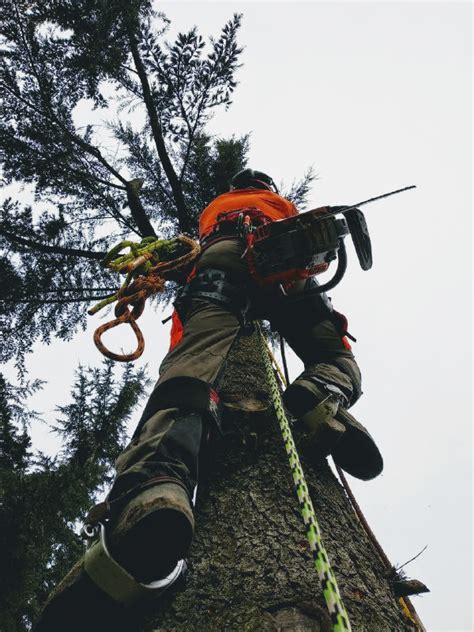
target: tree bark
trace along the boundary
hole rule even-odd
[[[268,389],[259,348],[254,335],[242,337],[229,359],[222,394],[223,400],[248,400],[254,403],[245,411],[227,407],[224,417],[227,435],[212,447],[202,469],[196,509],[196,533],[189,559],[189,570],[184,584],[154,604],[142,632],[206,631],[265,632],[289,631],[302,632],[325,632],[331,630],[331,622],[325,606],[319,582],[307,544],[280,431],[267,394]],[[327,464],[315,467],[311,462],[304,435],[295,424],[294,432],[324,542],[354,631],[361,632],[407,631],[416,629],[403,614],[389,586],[385,566],[363,530],[344,491]]]

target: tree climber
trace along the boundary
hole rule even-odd
[[[255,319],[266,319],[286,340],[304,363],[305,370],[285,391],[284,400],[289,411],[303,422],[311,438],[314,460],[321,460],[331,453],[337,465],[354,476],[366,480],[378,476],[383,466],[379,451],[367,431],[345,410],[357,401],[361,394],[361,376],[347,337],[347,320],[335,311],[327,295],[310,292],[318,285],[314,278],[261,288],[254,281],[245,258],[244,219],[256,226],[295,215],[299,212],[292,203],[279,195],[272,179],[263,172],[245,169],[233,177],[230,191],[217,197],[201,213],[199,228],[202,250],[195,267],[175,304],[170,350],[161,365],[159,378],[131,440],[116,462],[117,475],[107,499],[86,522],[108,519],[107,542],[111,556],[139,582],[146,584],[169,575],[188,551],[193,535],[194,523],[192,504],[197,484],[199,450],[215,423],[219,424],[219,384],[226,358],[234,342]],[[49,607],[59,611],[62,593],[60,586]],[[90,582],[80,565],[75,571],[75,582]]]

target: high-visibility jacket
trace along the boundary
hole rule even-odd
[[[287,218],[298,214],[295,205],[288,200],[270,190],[250,188],[246,189],[239,189],[225,193],[217,197],[205,208],[200,217],[199,224],[199,233],[201,238],[207,235],[214,227],[218,222],[218,216],[223,213],[227,213],[247,208],[258,208],[269,219],[273,221]]]

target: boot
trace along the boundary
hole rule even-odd
[[[182,486],[172,482],[166,482],[154,487],[147,488],[131,500],[120,514],[109,538],[111,552],[114,558],[140,582],[147,583],[169,574],[176,565],[177,561],[184,558],[192,541],[194,526],[194,519],[187,492]]]
[[[364,480],[371,480],[383,471],[383,459],[373,439],[363,425],[347,412],[346,407],[348,402],[341,390],[332,384],[327,384],[317,378],[305,377],[298,378],[288,387],[283,395],[284,402],[289,411],[296,417],[302,419],[310,435],[314,437],[315,458],[319,460],[331,454],[335,463],[345,471],[355,477]]]
[[[301,419],[310,437],[312,449],[312,456],[316,462],[322,461],[331,454],[341,439],[346,430],[345,426],[334,418],[339,408],[339,398],[334,394],[329,394],[325,395],[321,392],[318,397],[319,403],[304,414],[302,415]]]
[[[107,527],[106,548],[108,555],[105,565],[88,563],[89,552],[100,543],[97,538],[90,546],[87,553],[71,570],[51,594],[35,627],[35,632],[54,632],[75,631],[102,632],[108,629],[132,631],[139,622],[139,617],[134,616],[133,600],[157,594],[177,579],[184,567],[182,561],[190,546],[193,534],[194,520],[190,502],[186,491],[180,484],[168,481],[144,489],[131,499]],[[117,575],[115,568],[117,564],[121,567]]]

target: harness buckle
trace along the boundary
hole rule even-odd
[[[89,540],[93,540],[98,536],[100,527],[98,523],[94,525],[87,523],[83,523],[80,534],[84,539]]]

